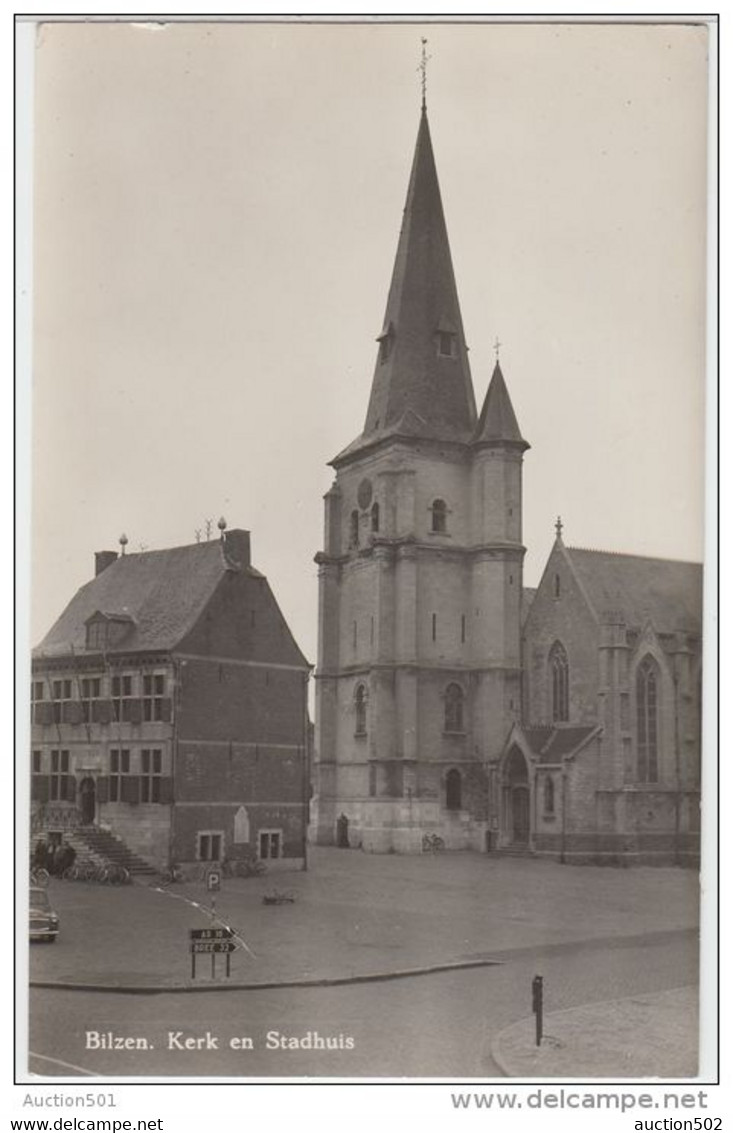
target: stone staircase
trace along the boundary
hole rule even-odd
[[[119,838],[107,831],[95,826],[80,826],[75,829],[72,836],[67,836],[67,840],[73,844],[78,856],[82,855],[120,865],[127,869],[135,877],[156,876],[156,870],[140,856],[132,852],[126,844]]]

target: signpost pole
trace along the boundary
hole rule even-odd
[[[192,979],[196,979],[196,953],[192,950]]]
[[[213,980],[215,977],[215,954],[212,950],[211,957],[211,976]]]

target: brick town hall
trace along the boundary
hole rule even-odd
[[[561,524],[537,591],[523,588],[522,465],[527,449],[498,360],[480,414],[477,409],[424,102],[363,432],[331,461],[337,477],[325,498],[325,547],[319,554],[319,648],[316,678],[316,725],[311,832],[317,842],[347,844],[378,852],[421,852],[426,836],[439,835],[447,848],[536,852],[571,861],[694,861],[699,851],[699,804],[702,566],[565,546]]]

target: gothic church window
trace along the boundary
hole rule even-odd
[[[658,781],[658,673],[656,664],[648,655],[641,663],[637,671],[636,686],[637,712],[637,777],[640,782],[653,783]]]
[[[462,732],[464,728],[464,696],[462,688],[456,682],[447,686],[445,697],[444,724],[444,732]]]
[[[435,499],[430,507],[432,518],[431,529],[433,533],[445,533],[447,528],[447,507],[445,501],[441,499]]]
[[[462,785],[460,772],[456,769],[451,769],[446,776],[446,808],[450,810],[460,810],[462,805]]]
[[[360,683],[357,687],[355,694],[355,735],[366,735],[367,729],[367,719],[366,715],[367,705],[367,693],[364,685]]]
[[[569,718],[568,675],[568,661],[566,651],[560,642],[555,642],[550,652],[549,663],[552,691],[552,722],[567,722]]]

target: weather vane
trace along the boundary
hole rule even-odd
[[[560,516],[558,516],[555,526],[557,537],[560,538],[562,534],[563,524]]]
[[[495,340],[494,347],[493,347],[495,351],[496,355],[496,360],[498,364],[499,361],[499,353],[501,345],[502,345],[499,340],[497,335]]]
[[[421,61],[418,69],[421,73],[422,105],[422,109],[426,108],[427,65],[431,57],[426,53],[426,47],[428,40],[423,37],[421,39],[422,48]]]

